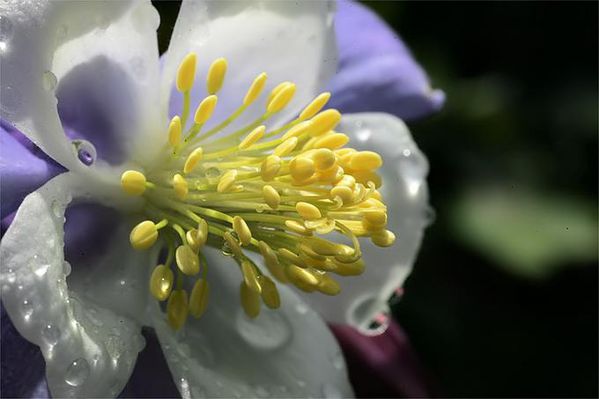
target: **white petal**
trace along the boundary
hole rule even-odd
[[[334,4],[327,1],[263,1],[253,0],[244,2],[184,1],[182,5],[167,54],[167,58],[163,72],[162,91],[162,101],[167,104],[171,94],[171,104],[180,103],[182,95],[173,88],[178,65],[187,53],[194,52],[199,56],[196,74],[196,85],[192,95],[192,108],[206,95],[205,78],[209,66],[216,58],[225,57],[228,61],[229,67],[223,88],[219,94],[219,101],[213,119],[216,123],[227,116],[240,105],[247,90],[255,77],[264,71],[269,75],[264,93],[269,93],[272,88],[283,81],[294,81],[297,86],[296,94],[289,106],[269,122],[273,126],[290,119],[322,90],[336,69],[337,57],[332,21]],[[245,112],[239,123],[252,121],[265,112],[266,94]],[[171,108],[171,112],[181,112]]]
[[[384,164],[380,171],[383,178],[383,184],[380,190],[388,207],[388,229],[396,234],[397,239],[394,245],[388,248],[375,247],[367,238],[360,241],[366,266],[365,272],[360,276],[338,278],[342,288],[341,294],[333,298],[314,295],[307,296],[306,300],[330,322],[349,324],[359,328],[364,332],[368,332],[368,326],[377,314],[388,312],[387,303],[391,295],[404,281],[412,269],[423,235],[424,229],[430,221],[430,211],[426,178],[428,171],[428,162],[417,146],[405,124],[399,119],[389,114],[371,113],[356,114],[344,115],[339,130],[349,135],[351,140],[348,146],[361,150],[370,150],[378,152],[383,158]]]
[[[128,102],[128,113],[120,120],[121,128],[132,134],[144,130],[145,125],[156,121],[158,103],[157,98],[158,54],[155,32],[158,22],[158,16],[150,4],[144,1],[98,1],[90,2],[56,1],[26,2],[14,1],[0,7],[2,19],[2,34],[0,45],[2,56],[2,74],[1,78],[2,96],[0,107],[1,116],[14,124],[49,155],[69,169],[82,167],[62,129],[57,110],[55,92],[73,69],[84,64],[92,69],[103,60],[122,72],[119,83],[119,88]],[[116,83],[101,80],[89,73],[89,80],[98,85],[108,85]],[[118,99],[101,99],[106,106]]]
[[[37,191],[26,197],[18,211],[14,220],[0,244],[0,253],[2,288],[2,301],[17,330],[28,340],[40,347],[45,359],[48,384],[54,397],[99,397],[114,396],[120,392],[131,374],[136,357],[144,342],[140,332],[141,325],[131,317],[133,311],[123,312],[123,307],[113,309],[103,306],[104,300],[99,295],[115,295],[123,300],[133,300],[136,295],[121,295],[114,289],[110,292],[91,291],[87,292],[73,290],[67,283],[68,269],[64,264],[63,241],[64,233],[63,228],[65,209],[71,200],[71,195],[76,195],[70,182],[73,176],[70,172],[56,177]],[[140,274],[144,273],[136,258],[132,256],[127,259]],[[132,283],[139,280],[139,276],[131,275],[127,281]],[[105,265],[109,274],[113,272],[112,265]],[[111,260],[118,254],[111,254],[106,257]],[[106,273],[105,279],[117,277]],[[137,296],[146,294],[141,289]],[[121,251],[120,258],[125,259]]]
[[[173,376],[183,398],[200,397],[345,397],[353,395],[347,376],[343,358],[337,343],[329,330],[319,316],[286,287],[281,288],[281,309],[274,311],[263,307],[259,316],[253,320],[247,319],[239,303],[239,287],[241,276],[236,263],[224,260],[217,250],[210,249],[206,251],[208,258],[208,279],[211,285],[211,293],[207,311],[199,320],[189,318],[185,331],[176,334],[167,326],[164,315],[157,304],[154,308],[154,325]]]

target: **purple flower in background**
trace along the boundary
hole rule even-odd
[[[147,287],[151,268],[158,263],[158,251],[136,252],[129,247],[129,229],[141,208],[138,200],[121,193],[120,177],[123,170],[150,164],[165,143],[168,118],[184,108],[182,96],[173,89],[178,63],[191,51],[199,55],[197,70],[205,74],[213,60],[223,56],[231,63],[212,119],[219,121],[234,113],[253,78],[264,70],[268,75],[266,91],[289,79],[296,84],[295,96],[285,109],[268,119],[268,129],[284,126],[329,83],[333,94],[329,105],[345,112],[371,111],[386,112],[408,119],[423,116],[440,108],[444,95],[430,88],[427,77],[400,41],[374,14],[358,4],[340,1],[333,31],[334,6],[324,2],[184,2],[161,71],[155,34],[160,18],[149,2],[17,2],[0,6],[0,50],[2,54],[0,159],[3,237],[0,249],[2,265],[2,396],[56,397],[157,396],[193,396],[347,396],[352,394],[339,346],[321,318],[330,323],[350,326],[367,333],[373,319],[388,312],[386,301],[411,270],[425,224],[427,165],[402,121],[381,113],[344,115],[338,130],[347,134],[356,150],[375,150],[386,159],[380,174],[394,184],[380,188],[390,210],[388,226],[401,234],[392,256],[367,244],[361,249],[368,266],[362,276],[343,280],[341,294],[331,299],[312,295],[300,297],[286,287],[279,288],[283,304],[278,312],[267,310],[253,322],[239,315],[239,272],[218,264],[224,262],[208,250],[212,287],[211,302],[204,316],[177,334],[167,326],[163,311],[149,295]],[[342,346],[364,347],[359,334],[337,327]],[[236,129],[254,120],[261,99],[228,127]],[[353,354],[369,364],[377,364],[366,349]],[[192,105],[200,102],[204,95],[197,88],[189,92]],[[427,393],[414,387],[398,388],[398,394]]]

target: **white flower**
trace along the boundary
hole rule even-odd
[[[336,130],[345,132],[356,150],[376,150],[386,162],[380,172],[385,182],[381,190],[389,211],[387,226],[401,236],[396,246],[382,250],[365,242],[361,248],[368,267],[361,276],[342,278],[340,295],[332,298],[315,295],[299,296],[288,287],[278,284],[281,306],[278,310],[264,309],[256,319],[247,318],[238,302],[240,280],[246,288],[257,282],[253,266],[240,271],[214,249],[203,247],[209,271],[205,278],[210,282],[210,305],[201,319],[189,318],[184,329],[176,333],[172,327],[187,319],[187,306],[172,305],[168,318],[146,287],[158,260],[158,244],[145,251],[132,251],[128,237],[132,222],[164,213],[169,228],[178,222],[176,211],[166,206],[148,210],[145,199],[123,193],[135,182],[126,179],[121,188],[121,176],[125,170],[141,170],[154,179],[148,189],[160,205],[169,203],[171,196],[155,189],[181,169],[192,149],[173,138],[174,148],[167,145],[169,102],[181,97],[174,85],[180,63],[188,53],[198,54],[196,83],[189,96],[193,107],[207,95],[201,80],[213,61],[223,56],[228,62],[225,84],[208,90],[219,97],[213,113],[209,102],[183,126],[196,132],[208,117],[206,132],[236,112],[252,81],[264,71],[269,76],[264,92],[271,92],[278,82],[292,81],[296,86],[279,86],[292,100],[279,96],[281,110],[263,120],[268,133],[282,126],[298,126],[295,116],[318,94],[335,70],[335,45],[332,33],[333,6],[326,2],[183,2],[161,72],[155,32],[160,18],[148,1],[90,2],[13,1],[0,5],[3,21],[0,113],[50,156],[69,170],[26,197],[0,246],[3,303],[17,329],[27,339],[40,347],[45,358],[49,388],[55,397],[101,397],[117,395],[128,380],[139,351],[143,348],[142,325],[155,328],[181,396],[258,396],[265,391],[278,396],[348,396],[352,394],[337,344],[321,318],[331,322],[352,324],[365,330],[375,315],[386,310],[386,299],[409,273],[426,221],[426,162],[401,121],[385,114],[357,114],[344,116]],[[94,66],[106,62],[117,70],[119,89],[127,95],[116,113],[113,98],[104,99],[102,106],[114,113],[121,131],[129,133],[122,138],[128,161],[117,166],[98,160],[90,165],[81,162],[61,127],[54,90],[80,65]],[[84,265],[73,265],[73,273],[68,275],[63,250],[65,210],[70,202],[94,201],[122,211],[124,224],[106,235],[113,236],[108,252]],[[325,223],[335,223],[337,206],[374,194],[374,188],[365,183],[346,201],[327,199],[317,209],[296,207],[308,227],[327,230]],[[265,114],[266,94],[250,104],[226,129],[234,132]],[[222,205],[234,185],[221,176],[211,188],[215,203],[204,208],[239,212],[237,205]],[[195,179],[182,173],[173,190],[184,200]],[[384,230],[354,227],[382,245],[393,241]],[[222,244],[221,220],[209,212],[201,215],[211,221],[210,235]],[[243,245],[249,245],[244,219],[231,224]],[[208,142],[201,161],[226,162],[213,154],[220,150]],[[91,76],[86,83],[97,88],[115,83]],[[256,304],[241,295],[245,313],[254,316]],[[241,263],[247,260],[232,241],[228,248]],[[283,159],[291,149],[281,140],[277,149]],[[171,163],[162,156],[173,150],[182,156]],[[308,291],[317,289],[305,286],[291,274],[285,277]],[[249,159],[234,156],[233,161],[252,166]],[[314,192],[307,183],[301,183],[304,196]],[[251,223],[250,238],[263,228]],[[321,292],[337,293],[335,284],[332,289],[318,285]],[[263,223],[268,229],[272,222],[256,218],[255,223]],[[267,216],[272,206],[265,205],[259,209]],[[283,189],[276,190],[287,200],[292,197]],[[188,261],[177,259],[180,270],[185,268]],[[190,288],[191,279],[178,288]],[[321,281],[321,273],[308,278]],[[200,177],[208,179],[205,166]],[[260,176],[260,169],[246,169]],[[322,219],[319,211],[331,213]],[[299,175],[306,169],[297,165]],[[348,249],[345,257],[356,255]]]

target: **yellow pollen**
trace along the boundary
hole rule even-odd
[[[179,199],[184,199],[187,197],[189,188],[187,182],[184,177],[179,174],[175,174],[173,178],[173,186],[175,193]]]
[[[179,116],[174,116],[171,121],[169,125],[168,134],[168,141],[171,146],[174,147],[180,143],[181,139],[181,135],[182,129],[181,120]]]
[[[377,153],[370,151],[361,151],[352,154],[350,160],[349,165],[352,169],[359,170],[373,170],[381,167],[383,163],[381,156]]]
[[[332,134],[327,134],[318,138],[314,143],[314,148],[327,148],[332,150],[339,148],[343,146],[349,142],[349,137],[344,134],[340,133],[330,133]]]
[[[200,318],[204,313],[207,307],[210,289],[208,282],[204,279],[198,279],[194,285],[190,295],[189,306],[189,312],[192,316],[196,318]]]
[[[262,191],[264,199],[267,204],[272,209],[277,209],[280,203],[281,198],[279,194],[276,189],[275,189],[270,185],[267,185],[263,186]]]
[[[202,100],[202,101],[198,106],[195,113],[194,118],[194,122],[199,125],[204,124],[212,115],[217,103],[217,95],[210,95]]]
[[[248,148],[254,144],[264,136],[265,131],[266,127],[262,125],[256,128],[249,133],[242,141],[239,145],[238,147],[241,151]]]
[[[188,293],[184,290],[176,290],[171,293],[168,301],[166,310],[167,312],[167,320],[169,324],[173,329],[177,331],[181,329],[185,322],[187,317],[188,311]]]
[[[137,196],[141,195],[145,192],[147,183],[146,178],[144,174],[137,171],[129,170],[124,172],[121,176],[121,186],[123,190],[128,194]]]
[[[156,241],[158,237],[158,229],[156,224],[151,221],[147,220],[140,223],[133,228],[130,234],[130,242],[133,248],[137,250],[144,250],[150,248]]]
[[[195,53],[189,53],[183,60],[180,65],[178,69],[176,82],[177,90],[181,92],[185,92],[189,91],[192,87],[194,82],[195,76],[196,65],[197,57]]]
[[[220,179],[217,186],[217,191],[220,193],[224,192],[230,189],[235,181],[237,177],[238,172],[234,169],[227,171]]]
[[[227,61],[223,58],[219,58],[212,63],[210,67],[208,72],[206,81],[208,94],[214,94],[218,92],[221,88],[224,81],[225,76],[227,69]]]
[[[296,89],[296,85],[292,83],[289,83],[282,88],[272,99],[267,106],[267,113],[276,113],[286,107],[293,97],[295,93]]]
[[[247,92],[244,98],[243,103],[244,106],[248,106],[256,100],[256,99],[261,93],[264,88],[267,78],[267,73],[262,73],[256,77]]]
[[[179,269],[182,273],[186,275],[191,276],[198,274],[200,270],[200,264],[198,256],[192,248],[188,245],[180,245],[175,252],[176,256],[176,262]]]
[[[202,147],[198,147],[194,151],[193,150],[187,158],[183,170],[185,174],[187,174],[191,172],[197,166],[198,162],[202,159],[203,155],[203,149]]]
[[[254,318],[258,316],[260,312],[260,298],[261,298],[259,293],[250,289],[243,281],[240,285],[240,296],[242,307],[246,315],[250,318]]]
[[[319,95],[307,106],[304,109],[300,114],[298,118],[300,120],[304,120],[312,118],[315,115],[324,107],[331,97],[331,93],[325,92]]]
[[[285,156],[292,152],[297,145],[298,141],[297,137],[292,137],[288,139],[287,139],[275,148],[274,153],[275,156],[281,157]]]
[[[252,233],[244,219],[239,216],[235,216],[233,219],[233,227],[239,238],[242,245],[246,246],[250,244],[252,236]]]
[[[287,86],[292,84],[292,82],[286,81],[280,83],[272,89],[268,96],[266,104],[269,105],[276,96],[278,94]]]
[[[296,210],[303,219],[310,220],[318,219],[322,217],[320,210],[315,206],[309,203],[305,202],[298,202],[296,205]]]
[[[313,137],[319,136],[332,130],[337,126],[341,119],[341,114],[335,109],[329,109],[319,113],[311,119],[313,126],[310,133]]]
[[[264,181],[269,181],[273,180],[278,173],[281,167],[281,160],[279,156],[275,155],[270,155],[266,157],[261,166],[261,176]]]
[[[314,161],[315,165],[318,170],[324,170],[329,169],[335,165],[336,159],[335,154],[330,150],[325,148],[321,148],[313,152],[312,156],[311,156]]]
[[[150,280],[149,288],[151,293],[158,301],[162,301],[166,300],[169,296],[172,288],[174,279],[174,275],[171,269],[162,264],[157,266],[156,266],[152,273]]]
[[[394,244],[395,238],[395,234],[388,230],[381,230],[383,231],[376,232],[371,235],[371,241],[376,245],[382,247],[388,247]]]

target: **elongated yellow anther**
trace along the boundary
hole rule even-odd
[[[179,174],[175,174],[172,182],[174,190],[176,195],[179,199],[183,200],[187,197],[189,189],[189,187],[188,183],[184,177]]]
[[[147,183],[146,178],[144,174],[138,171],[130,170],[126,170],[121,176],[121,186],[123,190],[126,194],[138,196],[141,195],[145,192]]]
[[[184,325],[187,317],[188,311],[188,293],[184,290],[174,290],[170,295],[167,305],[166,309],[167,315],[167,320],[170,327],[177,331]]]
[[[221,193],[226,191],[230,189],[235,181],[237,177],[238,173],[236,169],[231,169],[224,173],[219,180],[219,181],[217,185],[217,192]]]
[[[333,272],[341,276],[356,276],[362,274],[365,268],[365,263],[361,258],[357,261],[350,263],[339,262],[335,258],[331,262],[334,266]]]
[[[330,168],[335,165],[336,159],[334,152],[329,149],[321,148],[314,151],[311,155],[311,157],[314,161],[315,166],[319,170],[325,170]]]
[[[240,285],[240,298],[242,307],[246,315],[250,318],[254,318],[258,316],[260,312],[260,299],[261,297],[259,293],[250,289],[243,281]]]
[[[313,137],[319,136],[330,131],[336,127],[341,120],[341,116],[340,112],[335,109],[329,109],[319,113],[311,119],[313,124],[310,133]]]
[[[158,237],[158,229],[155,223],[151,221],[147,220],[140,223],[134,227],[130,233],[130,242],[133,248],[137,250],[144,250],[150,248],[156,241]]]
[[[196,239],[197,244],[200,248],[204,246],[206,243],[208,236],[208,224],[205,219],[200,219],[198,223],[198,226],[196,234],[197,241]]]
[[[341,290],[339,283],[327,275],[323,273],[317,286],[318,291],[324,294],[333,296],[339,294]]]
[[[246,246],[250,244],[252,235],[251,231],[247,224],[243,218],[239,216],[235,216],[232,223],[234,231],[236,232],[242,245]]]
[[[311,273],[307,270],[296,265],[291,264],[286,269],[286,273],[290,281],[296,285],[306,285],[315,287],[319,284],[319,279],[315,275]]]
[[[170,146],[174,147],[180,143],[181,139],[182,128],[180,116],[176,115],[171,120],[169,124],[168,135],[168,141]]]
[[[330,191],[331,198],[339,197],[345,205],[346,204],[351,203],[354,197],[353,196],[354,194],[352,188],[342,185],[338,185],[334,187],[330,190]]]
[[[266,127],[263,125],[261,125],[252,130],[242,141],[239,145],[238,147],[241,151],[248,148],[254,144],[264,136],[265,131]]]
[[[289,282],[283,269],[278,260],[278,258],[274,251],[263,241],[259,241],[258,247],[263,258],[264,258],[265,264],[268,270],[274,278],[275,277],[278,281],[285,283]]]
[[[313,148],[325,148],[333,150],[342,147],[349,142],[349,138],[347,135],[340,133],[330,133],[332,134],[327,134],[320,137],[314,143]]]
[[[292,137],[298,137],[307,132],[308,132],[312,125],[312,121],[304,121],[294,126],[287,131],[281,138],[285,140]]]
[[[185,174],[187,174],[193,171],[193,170],[201,160],[203,156],[203,149],[202,147],[198,147],[189,154],[184,165],[184,169],[183,170]]]
[[[191,276],[198,274],[200,270],[200,264],[198,256],[192,248],[188,245],[181,245],[176,249],[175,256],[176,262],[179,269],[183,274]]]
[[[238,258],[242,258],[243,256],[243,252],[237,238],[235,238],[231,232],[227,231],[223,235],[224,240],[230,251],[234,256]]]
[[[208,94],[214,94],[218,92],[222,87],[227,69],[227,62],[225,58],[217,58],[211,65],[208,72],[206,80]]]
[[[194,285],[190,295],[189,306],[189,312],[192,316],[196,318],[200,318],[204,313],[206,309],[208,302],[210,287],[208,283],[205,279],[198,279]]]
[[[303,120],[310,119],[320,111],[326,104],[329,100],[331,96],[331,92],[324,92],[319,95],[307,106],[304,109],[299,115],[298,119]]]
[[[320,210],[315,205],[305,202],[298,202],[295,207],[298,213],[303,219],[307,220],[311,220],[318,219],[322,217]]]
[[[312,230],[308,228],[303,224],[297,221],[293,220],[287,220],[286,222],[285,220],[285,225],[292,231],[296,233],[308,236],[312,236]]]
[[[216,106],[218,99],[216,95],[210,95],[202,100],[198,106],[195,113],[194,118],[194,122],[197,124],[204,124],[212,115]]]
[[[273,309],[279,309],[281,302],[279,293],[277,288],[274,282],[268,276],[262,275],[259,279],[262,288],[261,292],[261,296],[264,303],[268,308]]]
[[[243,103],[244,106],[247,106],[254,102],[261,93],[264,88],[267,78],[267,73],[262,73],[256,77],[247,92],[244,98]]]
[[[287,106],[293,97],[295,93],[296,89],[296,85],[292,83],[289,83],[282,88],[272,99],[267,106],[267,113],[274,113],[278,112]]]
[[[262,191],[264,199],[267,204],[272,209],[277,209],[279,205],[281,200],[280,195],[276,189],[275,189],[270,185],[267,185],[263,186]]]
[[[189,91],[192,87],[195,79],[195,73],[196,67],[197,57],[195,53],[190,53],[185,56],[178,69],[176,82],[177,90],[181,92]]]
[[[273,100],[276,96],[278,94],[287,86],[292,84],[292,82],[286,81],[285,81],[276,85],[271,91],[268,96],[266,104],[268,106]]]
[[[169,296],[173,287],[174,275],[171,269],[162,264],[155,267],[152,273],[149,284],[149,288],[151,293],[157,300],[162,301],[166,300]]]
[[[287,139],[280,144],[275,148],[273,152],[275,156],[281,157],[285,156],[289,154],[294,150],[297,145],[298,141],[297,137],[292,137]]]
[[[371,237],[371,241],[376,245],[380,247],[387,247],[392,246],[395,241],[396,237],[394,233],[388,230],[383,230],[378,232],[372,233]]]
[[[289,168],[291,176],[295,179],[300,181],[305,180],[312,176],[316,170],[315,163],[311,158],[300,156],[293,159],[289,164]]]
[[[383,163],[381,156],[378,153],[370,151],[361,151],[352,154],[350,160],[349,166],[353,169],[358,170],[373,170],[381,167]]]
[[[243,260],[241,263],[241,268],[244,280],[245,285],[251,290],[259,294],[261,293],[261,286],[258,280],[258,276],[256,270],[254,266],[251,262],[247,260]]]
[[[261,167],[261,176],[264,181],[269,181],[273,180],[278,173],[281,167],[281,160],[279,156],[275,155],[269,155],[263,160]]]
[[[370,223],[371,225],[384,227],[387,223],[387,214],[385,210],[379,208],[371,211],[364,212],[364,219]]]
[[[281,259],[285,259],[291,262],[296,263],[302,262],[301,261],[300,256],[286,248],[278,248],[277,253]]]

